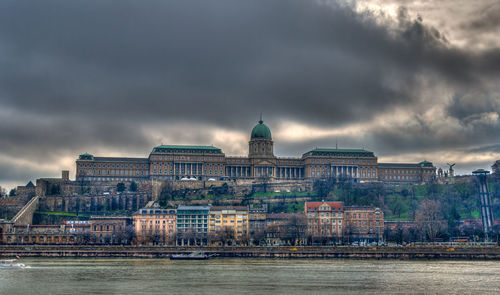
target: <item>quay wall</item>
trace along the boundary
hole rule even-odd
[[[281,258],[285,259],[302,258],[310,258],[333,259],[337,258],[348,259],[401,259],[405,260],[422,259],[492,260],[500,260],[500,248],[496,246],[490,247],[468,247],[458,248],[436,247],[381,247],[377,248],[363,247],[175,247],[153,246],[88,246],[84,245],[76,246],[54,246],[31,245],[27,246],[0,246],[0,257],[14,257],[18,255],[22,257],[109,257],[148,258],[167,258],[175,254],[187,254],[197,250],[202,250],[209,254],[215,254],[219,257],[244,258]]]

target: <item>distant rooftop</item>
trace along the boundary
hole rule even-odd
[[[321,148],[317,148],[315,149],[310,151],[304,154],[303,157],[310,156],[325,156],[356,157],[375,157],[374,153],[373,152],[362,149],[343,149]]]
[[[474,171],[471,173],[476,174],[488,174],[491,172],[483,169],[478,169]]]
[[[178,211],[181,210],[210,210],[211,206],[191,206],[179,205],[177,209]]]
[[[142,162],[147,163],[149,162],[148,158],[138,158],[120,157],[94,157],[94,160],[104,162],[104,161],[123,162],[128,162],[126,163],[133,162]]]
[[[212,211],[230,210],[244,211],[247,211],[248,209],[248,207],[244,206],[214,206],[209,209]]]
[[[218,154],[222,154],[222,149],[211,146],[207,146],[185,145],[159,145],[161,146],[154,147],[153,150],[154,153],[199,153]]]
[[[136,212],[135,215],[139,214],[142,215],[156,215],[175,214],[177,210],[173,209],[169,209],[151,208],[143,208]]]

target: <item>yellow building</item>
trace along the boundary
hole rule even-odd
[[[249,221],[249,215],[248,208],[243,206],[225,206],[219,207],[215,206],[210,208],[209,219],[209,231],[211,236],[212,244],[227,245],[240,245],[248,243]]]

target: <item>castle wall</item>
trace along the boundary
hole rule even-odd
[[[75,212],[84,213],[96,213],[120,210],[135,211],[143,207],[152,199],[150,194],[142,193],[121,193],[123,194],[97,195],[84,195],[62,196],[46,196],[41,199],[39,205],[39,211]]]

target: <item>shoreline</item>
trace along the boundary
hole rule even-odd
[[[216,247],[181,247],[159,246],[107,246],[83,245],[79,246],[59,245],[0,245],[0,257],[7,258],[18,255],[22,257],[45,257],[56,258],[60,257],[87,258],[167,258],[175,254],[186,254],[198,250],[204,251],[208,254],[217,254],[217,257],[226,258],[267,258],[290,259],[373,259],[380,260],[385,259],[412,260],[500,260],[500,250],[499,246],[487,247],[378,247],[332,247],[328,246],[320,247],[315,246],[299,247]]]

